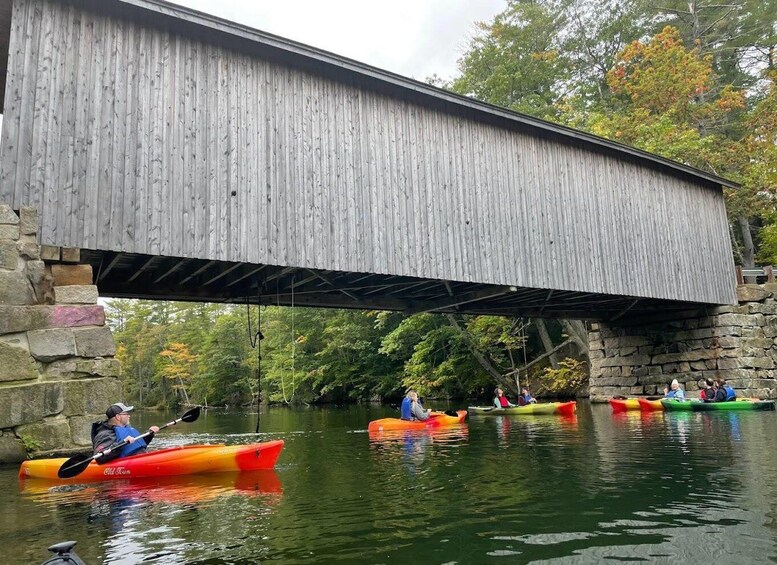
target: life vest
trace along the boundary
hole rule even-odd
[[[726,393],[726,401],[731,401],[736,400],[736,393],[734,389],[728,385],[723,385],[723,389]]]
[[[401,407],[401,419],[404,420],[408,420],[408,421],[413,419],[412,414],[411,407],[412,403],[409,398],[405,397],[402,402]]]
[[[119,457],[125,457],[133,454],[140,450],[144,449],[148,446],[144,439],[139,439],[134,442],[125,445],[120,449]],[[142,434],[134,428],[130,427],[115,426],[114,428],[117,438],[117,442],[121,442],[130,437],[136,437]]]
[[[509,402],[505,396],[504,395],[500,397],[497,397],[502,408],[506,408],[509,407]]]

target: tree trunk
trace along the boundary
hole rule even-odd
[[[540,337],[553,369],[558,369],[558,358],[555,352],[551,353],[554,349],[553,344],[546,327],[543,319],[539,318],[532,319],[532,321],[536,325]]]
[[[452,314],[446,314],[447,318],[452,325],[464,338],[470,351],[478,362],[494,379],[498,385],[515,395],[520,394],[520,390],[516,390],[514,382],[500,373],[486,357],[475,346],[468,331],[461,326]]]
[[[741,249],[738,241],[735,235],[733,225],[729,223],[730,240],[731,240],[734,257],[735,263],[737,265],[743,265],[743,259]]]
[[[739,215],[737,219],[742,238],[743,246],[742,255],[743,267],[748,268],[753,268],[755,265],[755,251],[749,221],[747,217],[743,215]]]
[[[178,376],[178,381],[182,391],[183,392],[186,405],[189,406],[190,404],[190,400],[187,393],[184,383],[181,378],[182,377]]]
[[[588,333],[583,322],[579,320],[561,320],[561,322],[566,331],[566,332],[576,345],[580,355],[589,360]]]

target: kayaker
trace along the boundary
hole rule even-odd
[[[101,464],[116,458],[145,452],[147,446],[159,430],[159,426],[150,426],[149,431],[153,433],[146,438],[137,439],[142,433],[129,425],[130,413],[135,408],[121,403],[114,403],[105,412],[107,420],[103,422],[96,422],[92,424],[92,433],[93,449],[95,454],[112,446],[117,443],[128,439],[128,443],[119,450],[114,451],[96,460]]]
[[[411,408],[410,408],[412,419],[423,421],[427,420],[431,413],[431,409],[425,410],[420,403],[418,395],[415,391],[411,391],[407,394],[411,402]]]
[[[723,379],[718,379],[715,383],[715,394],[712,402],[725,402],[729,400],[736,400],[736,394],[732,388],[725,383],[727,382]]]
[[[718,391],[724,391],[725,395],[724,401],[736,401],[736,393],[734,389],[721,377],[718,381]],[[717,400],[717,393],[716,398]]]
[[[537,402],[535,398],[531,394],[527,387],[524,387],[521,392],[521,396],[519,396],[518,400],[518,404],[522,406]]]
[[[665,386],[664,391],[664,396],[667,398],[673,398],[679,401],[685,401],[685,394],[682,388],[681,389],[677,379],[673,379],[668,390]]]
[[[495,390],[495,395],[493,403],[496,408],[501,408],[514,407],[515,405],[509,402],[501,388],[497,387]]]
[[[402,401],[401,408],[401,416],[400,416],[402,420],[411,421],[413,418],[411,408],[412,404],[411,395],[415,391],[409,390],[406,394]]]
[[[716,392],[714,385],[714,381],[711,379],[705,379],[703,382],[703,388],[700,393],[700,397],[703,401],[708,402],[712,402],[715,400]]]

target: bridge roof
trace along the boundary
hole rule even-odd
[[[395,95],[415,98],[426,104],[445,107],[445,111],[462,114],[508,128],[517,128],[537,136],[546,137],[634,161],[640,164],[717,187],[722,186],[737,188],[738,184],[726,178],[632,147],[578,130],[465,97],[443,89],[307,45],[192,9],[161,0],[82,0],[82,4],[98,6],[102,12],[107,9],[122,17],[133,19],[149,19],[149,24],[160,25],[162,19],[165,26],[177,32],[200,35],[204,32],[218,32],[222,39],[246,46],[246,42],[264,50],[268,49],[288,63],[314,68],[317,72],[329,75],[353,75],[373,88]],[[8,47],[9,25],[0,25],[0,57],[7,56]],[[10,24],[10,1],[0,2],[0,23]],[[0,95],[4,93],[6,77],[3,73]],[[212,35],[203,39],[213,42]],[[73,0],[59,0],[67,3]]]

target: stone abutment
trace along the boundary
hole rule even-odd
[[[93,280],[91,266],[78,264],[78,250],[41,246],[37,240],[38,214],[34,208],[22,208],[17,215],[8,205],[0,205],[0,463],[18,462],[31,455],[64,453],[91,445],[90,430],[92,422],[98,419],[107,406],[121,398],[120,365],[115,358],[115,345],[111,331],[106,325],[103,307],[97,304],[98,292]]]
[[[742,397],[777,398],[777,283],[759,285],[740,285],[737,289],[738,305],[711,307],[703,314],[693,311],[678,314],[672,321],[642,325],[596,323],[589,335],[591,362],[590,396],[592,401],[605,401],[615,395],[633,396],[662,394],[664,388],[675,378],[692,397],[697,397],[701,379],[724,378]]]

